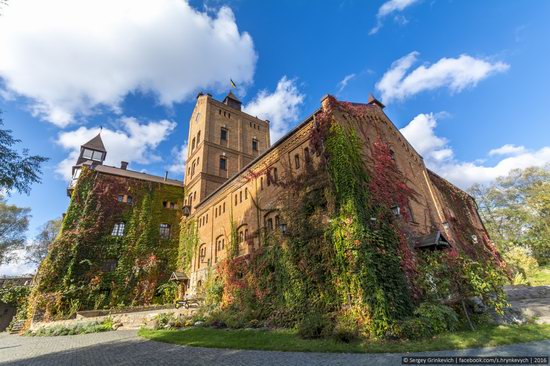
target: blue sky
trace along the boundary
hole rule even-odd
[[[0,106],[5,124],[32,152],[51,158],[44,168],[43,183],[34,186],[29,196],[13,193],[8,201],[33,209],[29,234],[32,238],[41,224],[62,214],[67,206],[66,175],[79,145],[87,141],[101,125],[111,165],[129,159],[131,169],[162,175],[169,169],[171,177],[182,178],[184,146],[187,138],[187,124],[197,91],[209,92],[221,100],[228,90],[230,77],[240,86],[237,90],[249,112],[271,120],[273,141],[318,107],[320,98],[327,93],[344,100],[364,102],[371,92],[387,104],[385,111],[424,157],[427,165],[464,189],[474,183],[486,183],[514,168],[550,163],[550,41],[550,1],[459,1],[437,0],[343,1],[201,1],[163,0],[152,3],[144,0],[99,1],[19,0],[2,7],[0,19]],[[0,267],[0,275],[29,270],[23,264]]]

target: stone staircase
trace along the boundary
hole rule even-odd
[[[504,291],[506,292],[508,300],[512,308],[518,310],[526,318],[536,318],[536,322],[540,324],[550,324],[550,286],[505,286]]]
[[[9,332],[12,334],[16,334],[20,332],[23,327],[25,323],[25,320],[17,320],[19,321],[15,321],[11,327],[11,328]]]

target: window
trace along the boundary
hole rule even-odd
[[[225,128],[221,128],[220,136],[220,140],[226,142],[227,140],[228,134],[228,130]]]
[[[197,146],[198,146],[200,142],[201,132],[200,130],[197,134]]]
[[[307,146],[304,150],[304,152],[305,160],[306,164],[310,162],[310,158],[309,149]]]
[[[92,160],[99,161],[101,161],[103,156],[103,153],[98,151],[93,151]]]
[[[195,138],[193,138],[192,141],[192,146],[191,150],[192,152],[195,148]]]
[[[123,202],[124,196],[122,195],[118,195],[117,197],[117,201],[119,202]]]
[[[83,158],[87,159],[91,159],[93,154],[93,151],[88,149],[84,149],[83,154],[82,153]]]
[[[161,223],[160,226],[160,237],[164,239],[166,239],[170,238],[170,225],[165,223]]]
[[[260,177],[260,189],[263,190],[263,177]]]
[[[275,184],[278,180],[278,175],[277,168],[273,168],[273,180]]]
[[[125,223],[123,222],[118,222],[120,223],[116,223],[113,228],[112,233],[111,235],[114,236],[118,237],[122,237],[124,234]]]
[[[243,198],[243,194],[242,189],[239,193],[240,199],[240,203],[242,203]]]
[[[220,170],[224,170],[223,171],[227,170],[227,159],[224,157],[220,157],[219,166]]]
[[[252,150],[254,151],[258,151],[258,141],[255,139],[253,139],[252,142]]]
[[[218,209],[216,206],[215,211],[215,219],[218,215]]]
[[[167,208],[168,206],[168,202],[167,201],[163,201],[162,204],[163,208]],[[190,199],[191,201],[191,196]]]
[[[299,154],[296,154],[294,158],[295,164],[295,168],[298,169],[300,168],[300,158]]]
[[[273,220],[270,218],[268,218],[266,222],[266,226],[268,230],[272,230],[273,228]]]
[[[391,207],[391,210],[393,214],[395,217],[399,217],[401,213],[400,212],[400,207],[398,205],[394,205],[396,206]]]
[[[170,203],[170,207],[171,209],[175,209],[176,207],[175,203],[171,202]]]
[[[235,207],[238,203],[238,196],[239,195],[235,194],[234,201],[234,202]]]
[[[223,204],[223,213],[225,213],[225,201]]]
[[[390,150],[391,159],[394,160],[395,160],[395,152],[391,149]]]
[[[133,202],[133,197],[129,195],[128,195],[126,199],[126,201],[128,204],[132,204]]]
[[[249,199],[248,198],[248,191],[246,187],[245,188],[245,200]]]

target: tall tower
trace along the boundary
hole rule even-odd
[[[71,180],[67,189],[67,195],[70,197],[78,179],[80,175],[81,171],[83,165],[93,166],[98,165],[102,165],[105,159],[107,152],[103,143],[100,133],[83,145],[81,145],[79,156],[76,163],[72,168],[72,176]]]
[[[185,177],[184,182],[186,195],[185,204],[191,206],[191,213],[195,206],[220,186],[229,178],[236,174],[270,146],[269,121],[261,120],[242,111],[240,100],[230,91],[222,102],[213,99],[211,95],[199,93],[196,104],[189,123],[189,133]]]

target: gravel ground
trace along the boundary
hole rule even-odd
[[[454,351],[444,351],[402,354],[341,354],[255,351],[198,348],[173,345],[138,338],[136,330],[118,330],[120,331],[70,336],[46,337],[24,337],[0,333],[0,365],[53,365],[57,366],[74,365],[223,365],[229,366],[250,365],[272,366],[319,365],[400,365],[404,356],[537,356],[550,354],[550,340],[489,348]]]

